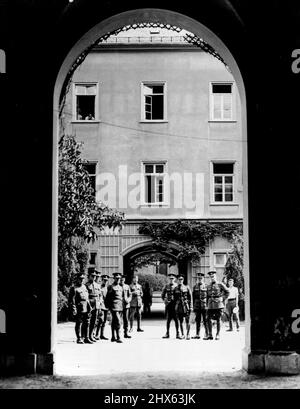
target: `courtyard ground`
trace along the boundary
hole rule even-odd
[[[70,322],[58,325],[57,336],[56,361],[56,376],[43,376],[37,375],[20,377],[0,378],[0,389],[129,389],[276,389],[300,389],[300,376],[268,377],[248,374],[242,370],[242,350],[244,346],[244,326],[240,332],[226,332],[226,325],[222,329],[221,340],[206,341],[202,339],[198,340],[177,340],[173,323],[170,339],[161,339],[165,332],[165,323],[162,317],[157,315],[150,319],[143,319],[144,332],[138,333],[135,326],[132,334],[132,339],[124,339],[122,345],[103,340],[91,345],[87,344],[80,345],[75,342],[74,329],[74,323]],[[105,336],[110,336],[110,329],[108,325]],[[192,329],[192,335],[196,332],[193,324]]]

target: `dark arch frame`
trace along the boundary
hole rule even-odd
[[[77,58],[85,52],[90,46],[94,42],[106,33],[135,22],[146,21],[161,21],[162,23],[175,25],[193,33],[200,38],[202,38],[225,60],[231,71],[235,79],[241,102],[242,118],[242,141],[247,142],[247,136],[246,94],[243,79],[238,65],[231,52],[219,37],[200,22],[182,14],[168,10],[144,8],[128,11],[114,15],[102,21],[86,33],[72,48],[65,59],[61,67],[57,77],[54,90],[53,125],[53,165],[52,240],[52,304],[51,327],[51,350],[55,355],[55,344],[56,312],[57,296],[56,292],[57,280],[57,223],[58,205],[57,200],[58,194],[56,181],[58,180],[58,153],[57,149],[60,129],[59,117],[61,96],[62,91],[65,81],[70,69],[74,64]],[[243,206],[244,218],[244,235],[245,239],[244,266],[246,307],[246,341],[245,356],[248,356],[251,349],[250,336],[251,327],[250,320],[249,264],[248,239],[248,230],[247,159],[247,144],[243,142],[243,164],[244,198]],[[244,361],[244,368],[248,367],[247,357]]]

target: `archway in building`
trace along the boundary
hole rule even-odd
[[[241,103],[242,133],[242,140],[247,141],[246,106],[246,101],[245,90],[242,77],[238,66],[232,54],[220,38],[198,21],[173,11],[156,9],[138,9],[115,15],[101,22],[93,28],[81,38],[68,54],[59,72],[56,82],[54,94],[54,114],[53,171],[53,244],[52,303],[52,349],[55,350],[57,335],[56,311],[57,299],[56,291],[57,281],[57,216],[58,212],[57,193],[58,165],[57,167],[58,147],[58,143],[60,132],[60,122],[61,102],[69,80],[72,74],[85,57],[91,46],[102,37],[109,33],[126,26],[145,21],[154,23],[159,21],[163,24],[168,24],[176,26],[191,32],[211,46],[222,58],[230,68],[236,83]],[[245,258],[244,262],[244,266],[246,309],[246,323],[245,327],[246,343],[246,347],[250,348],[249,283],[247,239],[248,232],[247,221],[247,165],[246,144],[243,142],[243,159],[244,203],[243,209],[244,217]],[[138,254],[138,250],[132,250],[131,252],[124,255],[124,267],[129,277],[132,273],[130,269],[130,259],[134,258]],[[143,249],[144,252],[151,251],[151,246]]]

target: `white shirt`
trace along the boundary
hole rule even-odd
[[[234,286],[232,287],[228,287],[229,291],[229,294],[228,299],[238,299],[238,288]]]

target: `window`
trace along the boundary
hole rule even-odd
[[[213,163],[213,201],[219,203],[224,203],[233,202],[233,192],[234,170],[234,163]]]
[[[225,267],[227,260],[227,253],[214,253],[214,266],[217,267]]]
[[[164,184],[165,174],[165,163],[143,163],[144,176],[145,196],[145,204],[161,204],[164,202],[165,188]]]
[[[75,84],[75,120],[83,120],[90,121],[95,120],[96,110],[97,84]]]
[[[166,119],[165,99],[166,83],[142,83],[142,120],[149,121],[161,121]]]
[[[232,93],[233,84],[231,83],[211,83],[211,120],[221,121],[231,120],[233,119],[232,104],[233,106]]]
[[[97,253],[95,252],[91,252],[90,255],[89,264],[91,265],[95,265],[96,263],[96,259]]]
[[[96,193],[96,169],[97,163],[95,162],[88,162],[84,164],[84,167],[87,172],[88,172],[90,179],[90,183],[93,190],[93,193],[92,193],[95,197]]]

